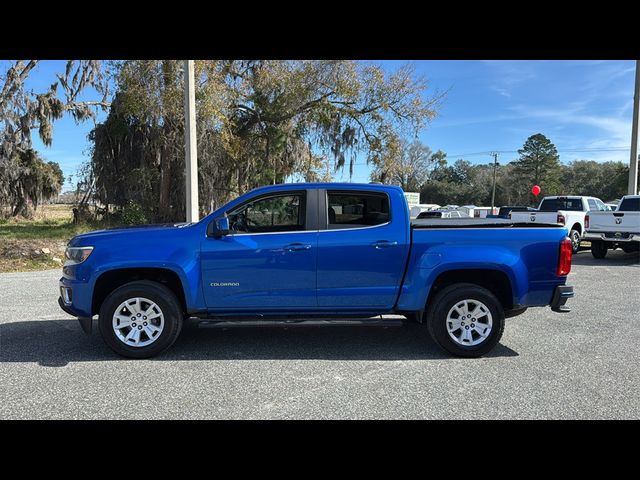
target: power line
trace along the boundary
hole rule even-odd
[[[566,149],[556,150],[560,153],[607,152],[630,151],[630,147],[613,147],[609,148],[582,148]],[[477,152],[460,154],[447,154],[447,157],[451,158],[456,157],[465,157],[485,155],[491,156],[495,153],[501,154],[514,153],[518,153],[518,150],[492,150],[490,151]],[[362,162],[354,162],[353,166],[364,166],[371,165],[370,163]]]
[[[626,151],[630,151],[630,147],[613,147],[611,148],[582,148],[566,149],[556,150],[560,153],[570,153],[575,152],[579,153],[586,152],[609,152]],[[471,153],[457,154],[447,154],[448,157],[464,157],[484,155],[491,155],[494,153],[498,153],[502,154],[507,153],[518,153],[518,150],[490,150],[492,151],[475,152]]]

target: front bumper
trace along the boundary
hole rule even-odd
[[[87,335],[91,334],[92,330],[92,326],[93,322],[91,317],[87,317],[77,316],[79,315],[68,307],[65,303],[62,296],[58,298],[58,303],[61,309],[66,313],[72,316],[76,316],[79,322],[82,329]]]
[[[90,334],[92,330],[92,321],[90,299],[92,298],[87,294],[90,290],[88,285],[84,282],[77,281],[69,278],[64,277],[59,280],[60,296],[58,299],[58,303],[61,309],[66,313],[72,316],[77,317],[82,329],[86,334]]]
[[[566,313],[570,312],[570,309],[564,306],[568,299],[574,297],[573,286],[561,285],[555,288],[553,297],[552,298],[551,307],[552,311],[560,313]]]

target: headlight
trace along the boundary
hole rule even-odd
[[[65,261],[65,265],[72,265],[81,263],[85,261],[93,251],[94,246],[87,246],[83,247],[67,247],[65,251],[65,256],[67,260]]]

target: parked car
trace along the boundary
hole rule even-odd
[[[506,317],[518,315],[529,307],[550,306],[556,312],[566,311],[565,303],[573,294],[573,287],[565,285],[571,266],[571,245],[562,226],[521,225],[515,230],[507,219],[451,219],[448,226],[438,219],[410,221],[408,205],[400,187],[367,184],[311,183],[275,185],[256,189],[228,203],[196,223],[96,231],[75,236],[68,245],[60,286],[59,304],[64,311],[79,318],[83,330],[91,332],[93,315],[98,315],[98,328],[106,344],[120,355],[136,358],[151,357],[169,348],[177,338],[187,317],[210,327],[261,325],[385,325],[379,315],[396,313],[425,324],[436,343],[451,354],[475,358],[492,350],[502,336]]]
[[[519,222],[556,223],[566,226],[573,248],[573,253],[577,253],[585,230],[584,221],[586,214],[589,210],[596,211],[607,211],[604,203],[599,199],[594,197],[580,196],[549,196],[542,199],[537,212],[510,212],[510,218],[514,221]]]
[[[498,213],[494,215],[488,214],[486,218],[501,218],[508,219],[511,212],[527,212],[538,211],[535,208],[526,206],[504,206],[499,209]]]
[[[415,218],[421,213],[427,211],[438,209],[440,208],[440,205],[434,204],[418,204],[420,205],[415,205],[410,208],[410,216],[411,218]]]
[[[456,210],[444,210],[438,209],[436,210],[427,211],[420,213],[417,217],[417,219],[436,218],[468,218],[467,216],[460,212]]]
[[[588,211],[585,220],[586,233],[584,239],[591,242],[591,252],[594,257],[600,259],[605,257],[609,249],[620,248],[627,253],[638,252],[640,245],[640,195],[628,195],[623,198],[615,211]]]

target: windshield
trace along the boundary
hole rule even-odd
[[[637,198],[629,198],[623,199],[623,200],[618,208],[619,211],[640,211],[640,197],[635,197]]]
[[[559,210],[578,211],[582,211],[582,200],[579,198],[551,198],[549,199],[544,199],[540,206],[539,211],[546,212],[555,212]]]

